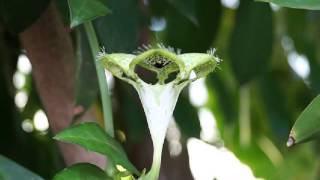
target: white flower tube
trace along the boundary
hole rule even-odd
[[[153,143],[154,150],[152,167],[148,173],[139,178],[141,180],[154,180],[158,179],[161,163],[162,150],[166,132],[173,114],[174,109],[181,90],[189,83],[197,79],[205,76],[215,69],[220,60],[214,56],[214,51],[209,51],[208,54],[196,53],[176,54],[171,48],[167,49],[160,45],[158,49],[148,49],[137,56],[129,54],[116,53],[114,54],[107,54],[103,52],[99,54],[98,59],[102,62],[106,69],[110,71],[113,75],[125,81],[134,86],[138,93],[146,116],[149,129]],[[158,82],[153,85],[147,83],[140,79],[134,70],[137,65],[154,72],[157,73]],[[175,73],[176,71],[178,73],[176,79],[166,84],[165,81],[171,73]],[[189,77],[193,74],[192,78]]]

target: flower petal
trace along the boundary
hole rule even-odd
[[[180,75],[181,79],[188,79],[192,71],[194,71],[196,75],[196,77],[191,80],[195,80],[205,76],[214,70],[220,61],[219,58],[216,57],[210,54],[198,53],[187,53],[183,54],[177,56],[181,59],[183,63],[185,68],[181,71],[180,69]]]
[[[130,70],[130,64],[136,56],[131,54],[117,53],[111,54],[107,54],[103,53],[96,58],[101,61],[105,68],[110,71],[113,75],[121,79],[131,79],[131,78],[136,79],[137,77],[135,73]]]

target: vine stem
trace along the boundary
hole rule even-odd
[[[240,140],[240,144],[245,147],[246,147],[250,144],[251,136],[251,130],[250,111],[250,85],[245,85],[240,88],[240,98],[239,102],[240,102],[239,109],[239,113],[240,113],[239,117],[240,117],[239,121],[240,135],[239,133]]]
[[[102,103],[103,115],[104,124],[104,128],[107,134],[108,134],[112,137],[114,137],[114,130],[112,112],[110,94],[108,90],[108,86],[104,69],[100,62],[96,60],[96,55],[99,53],[100,49],[99,43],[96,34],[95,30],[91,22],[90,21],[85,23],[84,22],[84,26],[87,36],[91,50],[91,54],[92,54],[96,69],[101,98]],[[111,159],[108,159],[108,163],[106,168],[106,172],[110,175],[112,175],[115,170],[115,166]]]
[[[111,104],[110,95],[108,91],[108,86],[106,78],[104,69],[100,62],[96,61],[96,55],[99,53],[100,49],[98,40],[93,26],[91,22],[88,22],[84,23],[84,26],[88,39],[91,50],[91,53],[95,62],[95,65],[98,79],[101,98],[103,111],[104,126],[105,130],[110,136],[114,137],[114,130],[112,113],[112,109]]]

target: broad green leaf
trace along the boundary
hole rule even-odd
[[[287,146],[293,146],[294,144],[303,142],[311,140],[318,137],[320,134],[320,95],[318,95],[304,110],[300,115],[296,121],[290,133],[289,140],[288,138]]]
[[[33,180],[44,180],[41,177],[28,170],[21,166],[9,159],[5,157],[0,155],[0,179],[7,180],[20,180],[24,179]]]
[[[108,0],[108,7],[114,12],[107,16],[97,19],[94,23],[98,38],[101,44],[105,48],[108,53],[116,52],[127,53],[132,52],[137,49],[142,38],[147,37],[147,35],[141,31],[146,26],[143,18],[142,11],[139,4],[139,1],[133,0]]]
[[[86,163],[79,163],[66,168],[58,173],[54,176],[53,180],[98,180],[111,180],[111,178],[107,176],[107,175],[103,170],[96,166],[92,164]]]
[[[180,48],[184,52],[204,52],[209,49],[213,42],[219,26],[221,14],[221,10],[222,10],[220,1],[204,0],[199,1],[187,0],[184,6],[180,6],[179,3],[174,3],[173,6],[168,8],[168,12],[166,16],[167,23],[167,27],[165,33],[165,40],[167,44],[171,46],[176,48]],[[186,9],[192,9],[191,13],[186,15],[186,14],[182,12],[186,12]]]
[[[22,31],[37,20],[47,7],[50,1],[48,0],[30,0],[26,1],[16,0],[0,0],[0,21],[4,21],[3,22],[6,28],[8,28],[11,32],[18,33],[22,32]]]
[[[106,0],[68,0],[70,17],[70,26],[73,27],[77,26],[85,22],[93,20],[98,17],[107,15],[110,11],[107,7],[105,1]]]
[[[251,0],[242,0],[237,12],[236,20],[232,36],[230,42],[229,49],[231,64],[233,70],[236,78],[241,85],[248,82],[267,69],[270,60],[272,49],[273,35],[272,11],[268,4],[257,3]]]
[[[310,9],[311,10],[320,10],[320,1],[318,0],[256,0],[258,1],[274,3],[280,6],[282,6],[292,8]]]
[[[125,152],[119,143],[105,132],[97,123],[87,122],[88,123],[83,123],[76,125],[70,127],[57,134],[54,139],[61,141],[79,145],[91,151],[97,152],[103,154],[107,156],[116,164],[122,165],[125,168],[132,173],[139,174],[138,170],[134,167],[128,159]]]

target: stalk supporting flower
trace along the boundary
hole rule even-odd
[[[107,54],[103,51],[97,56],[98,60],[102,62],[105,68],[111,72],[115,76],[134,86],[139,95],[146,116],[149,129],[153,143],[154,150],[152,167],[148,173],[140,178],[140,180],[154,180],[158,179],[160,168],[162,150],[166,132],[170,121],[172,117],[175,106],[180,93],[184,87],[191,82],[197,79],[205,76],[214,70],[220,61],[221,60],[214,55],[214,50],[210,50],[207,54],[203,53],[191,53],[181,54],[176,52],[171,48],[166,48],[161,45],[157,49],[147,48],[145,49],[137,55],[119,53]],[[158,81],[154,84],[149,84],[143,81],[135,72],[137,65],[148,70],[156,73]],[[166,83],[166,81],[171,73],[177,73],[176,78],[170,82]]]

